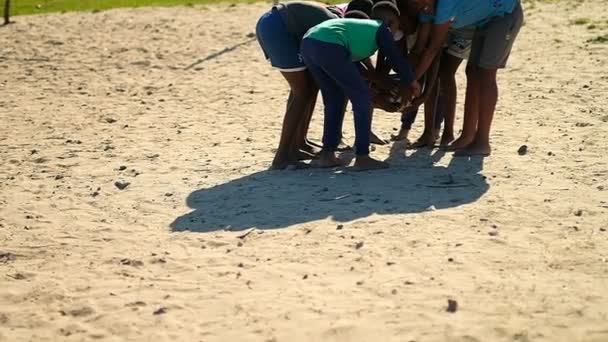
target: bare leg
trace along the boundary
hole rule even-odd
[[[440,90],[441,94],[440,98],[444,101],[441,107],[444,109],[444,129],[440,145],[442,146],[446,146],[454,140],[454,126],[457,95],[457,86],[455,78],[455,74],[459,67],[462,61],[462,59],[444,52],[440,66]]]
[[[298,127],[301,121],[306,118],[307,114],[306,110],[310,105],[311,99],[317,100],[315,96],[313,99],[313,81],[307,71],[300,71],[296,72],[280,72],[289,84],[291,89],[287,104],[279,145],[274,159],[272,165],[272,169],[283,169],[291,163],[298,162],[297,154],[293,149],[293,140],[296,135]]]
[[[300,123],[297,130],[296,137],[294,137],[293,142],[292,151],[296,151],[298,152],[302,151],[309,155],[318,155],[320,152],[320,148],[314,144],[310,143],[306,138],[306,137],[315,107],[318,94],[318,88],[314,82],[311,85],[313,94],[314,94],[311,98],[309,105],[306,109],[306,116]]]
[[[496,80],[497,69],[487,69],[479,68],[478,70],[480,82],[480,92],[479,97],[480,101],[478,126],[474,141],[466,148],[457,152],[457,155],[468,155],[466,156],[480,155],[487,156],[491,154],[491,149],[489,141],[489,137],[490,131],[498,96],[498,92]]]
[[[406,127],[401,127],[397,134],[392,134],[391,137],[391,141],[399,141],[406,140],[408,139],[409,131],[411,130],[404,128]]]
[[[414,143],[410,146],[413,148],[429,147],[430,148],[434,147],[437,138],[435,128],[434,129],[435,109],[437,104],[438,90],[440,86],[440,82],[437,82],[431,91],[424,105],[424,127],[425,125],[424,131],[421,137]]]
[[[467,85],[465,99],[465,105],[463,127],[460,137],[447,147],[447,150],[454,151],[462,149],[466,147],[473,142],[476,133],[479,114],[481,85],[479,75],[478,67],[469,65],[467,68]]]

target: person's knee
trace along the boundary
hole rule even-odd
[[[467,78],[471,79],[472,78],[478,78],[479,76],[479,67],[478,67],[474,65],[467,65],[466,70],[466,74]]]
[[[303,82],[291,87],[291,89],[295,101],[302,101],[304,102],[310,100],[314,95],[317,90],[316,86],[311,82]]]
[[[371,111],[372,99],[371,93],[368,88],[364,90],[362,89],[350,99],[353,106],[353,109],[363,110],[367,110],[369,108]]]
[[[490,69],[478,68],[478,76],[477,76],[480,82],[483,87],[487,87],[491,86],[496,85],[496,76],[497,70],[495,69]]]

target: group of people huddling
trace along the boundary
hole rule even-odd
[[[401,112],[401,129],[391,140],[406,140],[419,108],[424,103],[424,133],[411,147],[434,147],[443,128],[439,145],[458,156],[490,155],[491,151],[489,140],[490,130],[498,95],[496,76],[497,70],[505,66],[515,39],[524,20],[520,0],[354,0],[347,4],[331,6],[313,2],[287,2],[276,5],[259,19],[256,29],[257,38],[266,57],[288,82],[290,90],[280,141],[272,167],[282,169],[301,160],[318,158],[320,167],[333,167],[343,164],[335,153],[347,147],[342,142],[342,128],[347,102],[351,101],[355,128],[355,170],[369,170],[389,167],[387,163],[370,157],[370,143],[385,144],[371,130],[373,107],[390,112]],[[458,138],[453,137],[456,100],[455,74],[463,59],[469,59],[466,69],[467,81],[462,132]],[[325,120],[321,147],[307,140],[306,136],[319,89],[323,98]],[[377,53],[375,65],[370,58]]]

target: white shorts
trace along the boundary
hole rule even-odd
[[[447,40],[444,46],[446,52],[452,56],[463,59],[468,59],[471,50],[472,42],[475,31],[475,27],[463,27],[465,28],[454,29],[450,29]]]

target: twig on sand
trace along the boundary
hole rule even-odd
[[[220,51],[215,53],[213,53],[203,58],[199,59],[195,62],[184,68],[184,70],[188,70],[191,69],[196,66],[207,61],[215,58],[221,55],[234,50],[243,45],[247,44],[256,40],[256,38],[254,37],[247,40],[234,45],[230,47],[227,47]]]
[[[319,199],[319,201],[326,202],[336,200],[340,200],[348,197],[352,195],[349,194],[345,194],[334,198],[325,198]]]

